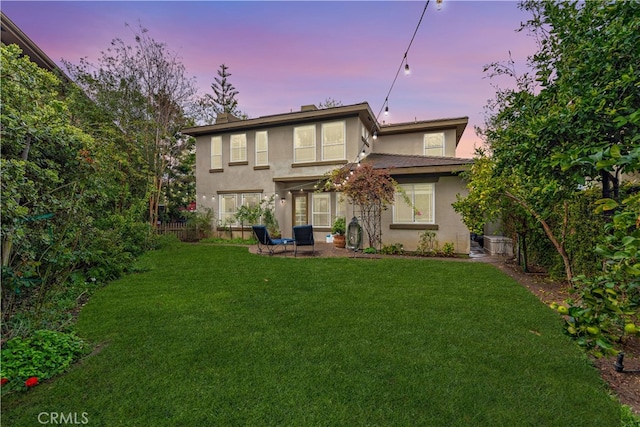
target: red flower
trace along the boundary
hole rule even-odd
[[[5,385],[8,381],[8,379],[6,378],[1,378],[0,382],[0,386],[1,386]]]
[[[29,377],[25,382],[25,386],[28,387],[32,387],[38,384],[38,378],[36,377]]]

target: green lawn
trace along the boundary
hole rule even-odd
[[[95,294],[82,312],[77,327],[79,335],[101,345],[98,350],[61,377],[23,393],[3,397],[2,426],[38,426],[38,414],[47,412],[84,414],[92,426],[226,426],[230,425],[343,426],[619,426],[620,406],[608,394],[597,373],[575,345],[561,333],[561,321],[556,314],[518,284],[488,264],[417,259],[298,258],[249,254],[245,247],[181,244],[148,254],[139,262],[144,271],[118,280]]]

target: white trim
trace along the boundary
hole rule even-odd
[[[315,162],[317,157],[316,152],[316,125],[309,125],[297,126],[293,128],[293,155],[294,163],[304,163]],[[312,138],[312,142],[311,146],[297,147],[297,144],[299,141],[298,131],[308,130],[313,129],[311,134]],[[312,159],[298,160],[297,155],[297,149],[312,149],[313,153]]]
[[[230,139],[229,143],[230,149],[230,162],[242,162],[247,161],[247,142],[246,133],[240,134],[234,134],[230,135]],[[238,147],[234,147],[234,143],[238,143]],[[240,154],[240,157],[233,157],[237,154]]]
[[[268,131],[256,131],[255,134],[255,166],[264,166],[269,165],[269,148]],[[259,135],[264,135],[264,142],[266,146],[264,150],[258,150],[258,141]],[[266,153],[266,162],[260,163],[259,160],[259,153]]]
[[[445,136],[444,132],[435,132],[433,133],[425,133],[423,137],[423,155],[428,156],[445,156]],[[438,148],[440,149],[438,154]]]
[[[321,135],[322,146],[321,148],[322,160],[342,160],[346,158],[346,121],[336,121],[334,122],[322,123],[321,128]],[[334,126],[337,125],[341,125],[342,135],[342,142],[335,143],[334,142],[327,144],[325,137],[326,135],[325,127]],[[338,146],[342,146],[342,154],[337,157],[325,157],[325,147],[336,147]]]
[[[222,136],[211,136],[210,151],[210,169],[222,169]],[[219,151],[219,153],[215,153],[215,151]],[[217,146],[217,150],[215,149]],[[215,161],[218,160],[218,162]]]

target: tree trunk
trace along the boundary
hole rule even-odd
[[[533,216],[542,226],[545,232],[545,233],[561,256],[564,263],[567,279],[571,283],[573,276],[569,258],[564,247],[564,241],[560,242],[558,240],[553,233],[550,227],[546,221],[524,201],[505,190],[505,196],[506,196],[521,206]],[[566,224],[567,206],[565,202],[565,222]]]

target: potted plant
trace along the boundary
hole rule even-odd
[[[334,222],[332,227],[333,241],[335,247],[340,248],[345,248],[346,221],[344,217],[337,217]]]

